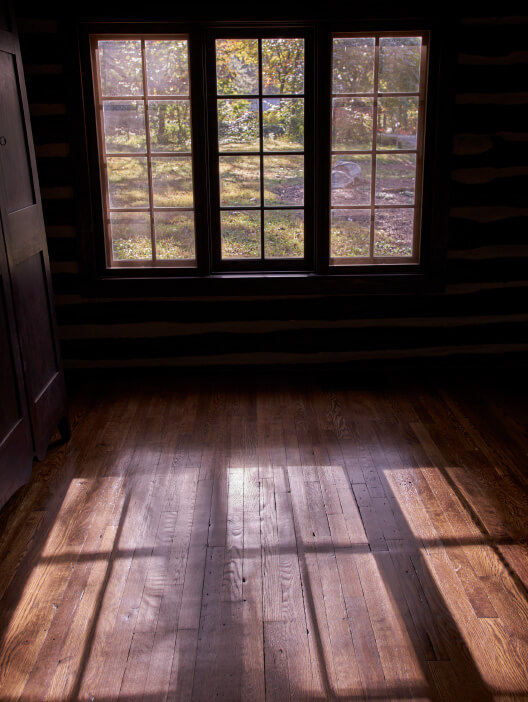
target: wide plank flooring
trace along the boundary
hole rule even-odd
[[[72,391],[73,436],[68,445],[52,444],[47,459],[34,467],[33,479],[0,511],[0,697],[1,701],[138,700],[440,700],[447,701],[528,700],[528,409],[526,383],[512,375],[493,381],[486,374],[413,380],[383,376],[358,378],[350,372],[317,376],[147,374],[77,380]]]

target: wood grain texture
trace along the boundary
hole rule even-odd
[[[261,384],[254,377],[146,375],[80,382],[72,395],[73,437],[68,445],[56,445],[25,488],[0,513],[0,699],[10,702],[81,700],[261,700],[522,700],[528,698],[528,567],[526,513],[528,485],[522,462],[528,448],[528,407],[525,380],[507,374],[496,380],[473,376],[406,381],[387,376],[357,383],[334,376],[274,377]]]

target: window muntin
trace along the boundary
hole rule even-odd
[[[419,263],[421,180],[423,153],[426,58],[427,35],[423,33],[401,33],[396,34],[385,33],[337,34],[333,36],[332,59],[332,97],[330,262],[331,266],[366,264]]]
[[[305,258],[305,213],[304,200],[305,164],[305,39],[298,37],[261,37],[257,38],[217,38],[215,42],[215,76],[218,149],[216,153],[219,190],[218,207],[220,242],[220,266],[243,262],[257,268],[280,261],[301,260]]]
[[[93,36],[92,41],[92,54],[104,217],[106,262],[108,267],[196,267],[196,258],[191,121],[190,80],[187,37],[101,37]]]

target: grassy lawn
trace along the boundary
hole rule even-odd
[[[246,211],[221,212],[221,219],[222,241],[222,258],[260,258],[261,252],[260,221],[260,211]]]
[[[331,256],[336,257],[363,257],[369,255],[370,228],[370,210],[334,210],[332,219],[331,238]],[[412,237],[414,209],[395,209],[388,210],[377,210],[376,214],[374,238],[374,255],[391,257],[412,256]]]
[[[298,258],[304,256],[304,220],[302,211],[290,210],[283,211],[277,210],[265,211],[264,225],[265,233],[264,241],[266,258]],[[221,224],[222,228],[222,258],[261,258],[260,212],[252,211],[222,212]]]
[[[383,204],[392,205],[399,204],[410,205],[414,204],[416,159],[415,154],[385,154],[376,156],[376,204]]]
[[[331,236],[331,255],[334,257],[360,257],[369,255],[370,227],[370,210],[335,210],[332,217]]]
[[[156,253],[159,260],[194,260],[195,256],[194,227],[194,214],[190,212],[164,212],[155,214]],[[150,227],[149,218],[141,213],[123,213],[118,215],[114,214],[111,222],[113,254],[115,260],[151,260],[152,254]]]
[[[157,157],[152,159],[152,178],[154,201],[154,207],[193,207],[192,161],[190,157],[168,158]]]
[[[114,260],[151,260],[151,241],[150,237],[144,236],[129,238],[119,238],[113,240],[113,252]],[[156,244],[157,260],[194,260],[194,240],[178,239],[172,236],[157,238]]]
[[[303,207],[304,166],[303,155],[264,155],[264,204],[280,207],[286,205]],[[231,207],[249,206],[259,207],[261,203],[259,156],[220,156],[221,205]],[[192,162],[188,157],[170,158],[154,157],[152,161],[154,204],[158,207],[193,207]],[[109,158],[110,194],[112,207],[148,207],[147,163],[144,157]],[[304,256],[304,224],[302,210],[277,210],[265,212],[265,258],[296,258]],[[377,156],[376,204],[414,204],[414,154]],[[221,217],[223,258],[261,258],[260,211],[224,211]],[[191,213],[159,213],[155,215],[157,259],[193,260],[195,256],[193,217]],[[344,210],[333,212],[331,250],[334,257],[359,257],[369,255],[370,212],[366,210]],[[111,229],[115,260],[149,260],[152,256],[148,215],[140,213],[115,213]],[[374,254],[380,256],[409,256],[412,252],[412,219],[414,210],[377,210]],[[333,204],[368,204],[370,199],[370,164],[367,156],[361,163],[361,177],[344,187],[333,189]]]
[[[414,209],[395,209],[393,210],[387,210],[377,211],[375,225],[374,256],[412,256],[412,240]]]

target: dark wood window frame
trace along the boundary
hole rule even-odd
[[[210,175],[212,250],[212,269],[217,273],[249,273],[308,272],[314,270],[313,242],[315,197],[313,167],[313,139],[314,59],[313,54],[314,40],[313,31],[306,28],[257,28],[253,26],[246,29],[220,28],[212,29],[207,32],[206,47],[209,106],[207,110],[208,128],[208,137],[211,145],[209,171]],[[303,96],[305,108],[305,141],[303,154],[305,167],[304,178],[304,200],[302,208],[304,213],[304,257],[300,259],[265,259],[255,262],[248,259],[222,259],[220,250],[221,234],[218,215],[223,209],[219,200],[219,159],[225,152],[219,151],[218,140],[216,100],[215,47],[215,39],[247,39],[259,40],[259,58],[261,54],[260,44],[262,40],[276,38],[298,38],[305,41],[304,92]],[[263,159],[261,159],[260,185],[261,191],[260,212],[270,211],[264,200],[264,184]],[[275,153],[287,157],[294,151],[274,152],[263,149],[262,145],[258,154],[264,157]],[[255,96],[261,104],[267,96],[262,92],[261,75],[259,75],[259,95]],[[259,109],[259,131],[262,139],[262,126],[263,114]],[[261,227],[262,244],[264,244],[264,228]]]
[[[431,20],[401,20],[396,21],[318,22],[213,23],[195,22],[133,23],[77,22],[77,43],[83,90],[79,96],[80,122],[83,127],[83,147],[78,155],[87,165],[80,173],[79,187],[84,196],[80,198],[81,266],[84,293],[89,295],[194,296],[200,295],[325,294],[371,293],[384,294],[435,292],[443,290],[447,230],[450,140],[450,107],[452,100],[451,62],[448,58],[449,37],[444,27]],[[90,35],[184,35],[189,37],[193,143],[193,155],[198,263],[196,268],[106,268],[105,247],[90,52]],[[425,31],[428,35],[429,60],[422,188],[420,260],[416,263],[393,263],[331,266],[329,254],[330,220],[331,51],[333,35],[399,31],[403,33]],[[211,88],[211,45],[215,37],[277,37],[282,33],[286,36],[304,36],[307,48],[307,78],[313,90],[313,109],[306,109],[307,131],[312,134],[306,147],[309,163],[305,183],[305,204],[308,214],[308,247],[305,267],[279,265],[270,270],[252,270],[250,266],[234,266],[229,270],[216,264],[219,255],[214,251],[215,221],[214,206],[219,179],[215,172],[215,141],[210,132],[216,128],[216,110],[209,107],[217,99]]]
[[[163,207],[155,207],[153,188],[153,160],[169,158],[174,159],[188,158],[192,161],[192,150],[185,152],[166,149],[153,150],[150,137],[150,130],[145,128],[145,149],[127,153],[120,150],[107,153],[102,132],[98,129],[99,162],[101,185],[102,209],[104,217],[106,261],[110,260],[112,264],[109,268],[138,268],[145,267],[145,262],[140,260],[115,260],[110,241],[109,222],[112,213],[135,213],[148,214],[150,219],[150,231],[152,259],[147,266],[153,268],[160,266],[178,268],[195,268],[195,261],[174,260],[158,259],[156,252],[157,247],[154,226],[155,212],[192,212],[194,218],[195,210],[194,205]],[[148,95],[146,78],[147,68],[145,44],[152,38],[156,39],[158,35],[117,35],[105,34],[100,37],[96,35],[91,35],[92,63],[98,78],[93,81],[95,103],[100,122],[105,103],[130,102],[143,103],[146,127],[149,121],[149,105],[152,101],[183,100],[190,102],[189,95]],[[141,44],[142,67],[141,72],[142,92],[136,95],[102,96],[100,89],[100,75],[99,58],[97,49],[99,40],[109,41],[114,39],[123,40],[139,40]],[[108,180],[108,160],[139,158],[147,160],[149,204],[142,207],[126,208],[112,208],[109,201]],[[187,36],[175,35],[163,35],[163,40],[187,40]]]
[[[331,204],[332,211],[353,209],[370,210],[369,253],[359,257],[333,257],[330,251],[330,263],[333,269],[342,266],[376,263],[381,266],[403,264],[416,264],[420,262],[420,244],[423,156],[424,127],[425,123],[424,114],[427,84],[429,32],[398,32],[333,33],[333,39],[343,39],[368,37],[374,41],[374,55],[373,84],[370,92],[336,93],[332,87],[331,99],[365,99],[372,100],[372,143],[370,149],[353,148],[349,150],[331,148],[331,158],[349,154],[370,157],[371,164],[369,203],[360,204]],[[380,41],[390,38],[416,38],[421,37],[420,54],[420,71],[417,90],[411,93],[398,92],[394,93],[379,91],[378,76],[380,65]],[[385,99],[395,99],[413,97],[418,101],[418,117],[416,141],[412,148],[401,149],[397,147],[389,150],[378,143],[377,124],[378,106]],[[390,205],[379,203],[376,182],[377,156],[399,155],[414,155],[416,160],[415,175],[415,198],[411,204],[402,204]],[[381,210],[391,210],[405,208],[413,211],[412,246],[412,255],[399,258],[394,256],[387,257],[376,256],[374,252],[375,238],[375,214]]]

